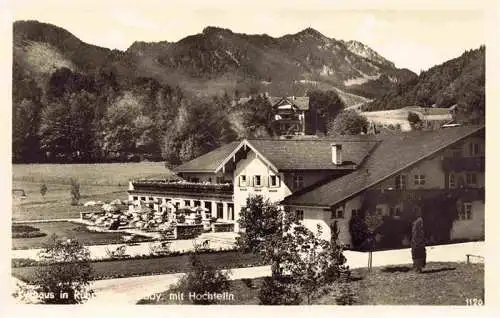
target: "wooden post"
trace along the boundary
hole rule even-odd
[[[371,272],[372,270],[372,252],[370,249],[369,253],[368,262],[368,272]]]

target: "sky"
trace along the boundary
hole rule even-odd
[[[370,1],[310,0],[306,1],[282,0],[233,1],[223,0],[201,1],[194,0],[174,1],[147,0],[135,1],[94,0],[80,1],[48,0],[17,0],[9,3],[8,8],[12,20],[35,20],[51,23],[64,28],[85,42],[105,47],[124,50],[135,41],[177,41],[189,35],[200,33],[207,25],[228,28],[237,33],[260,34],[264,33],[276,37],[297,32],[310,26],[330,38],[346,40],[356,40],[366,44],[399,67],[408,68],[418,73],[444,61],[459,56],[464,50],[477,48],[486,42],[487,5],[482,1],[441,0],[438,7],[434,1]]]

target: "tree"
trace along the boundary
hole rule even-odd
[[[335,225],[331,230],[331,240],[322,239],[322,229],[320,225],[317,225],[317,231],[314,233],[301,224],[292,227],[292,230],[284,235],[284,243],[282,246],[284,257],[282,264],[283,271],[289,274],[293,279],[292,283],[305,299],[307,304],[311,304],[312,300],[330,291],[330,284],[334,283],[340,276],[342,272],[349,271],[347,267],[343,266],[346,261],[341,249],[337,242],[339,232]]]
[[[45,195],[48,189],[45,183],[43,183],[40,187],[40,192],[43,198],[44,198]]]
[[[273,110],[271,105],[266,97],[262,95],[257,95],[244,104],[239,106],[238,108],[242,113],[243,124],[246,129],[245,137],[254,137],[262,129],[268,133],[266,134],[272,135],[273,133],[272,123],[273,117]]]
[[[325,91],[313,90],[308,93],[309,101],[309,107],[311,115],[310,133],[320,132],[326,134],[328,130],[328,124],[333,121],[340,111],[346,107],[342,100],[336,92],[332,90],[330,91]]]
[[[56,101],[51,103],[42,111],[40,129],[40,148],[50,161],[63,161],[71,156],[71,117],[70,108],[63,102]]]
[[[191,302],[195,304],[201,304],[206,305],[215,303],[217,300],[209,296],[214,293],[219,294],[229,291],[229,277],[228,272],[222,272],[221,270],[217,270],[213,267],[202,263],[199,257],[197,249],[190,255],[191,270],[181,278],[179,282],[171,289],[171,292],[182,292],[185,296],[194,293],[195,297],[190,297]]]
[[[273,276],[278,276],[281,274],[280,263],[283,257],[281,246],[283,239],[284,233],[290,229],[293,221],[291,214],[287,214],[269,201],[264,199],[261,195],[247,197],[246,207],[242,209],[238,222],[240,227],[243,231],[237,239],[237,245],[242,251],[260,254],[266,262],[271,263]]]
[[[408,121],[413,129],[417,129],[419,128],[421,124],[421,120],[417,113],[411,112],[409,112],[407,118]]]
[[[270,304],[293,304],[304,297],[308,305],[315,298],[328,290],[328,286],[336,281],[342,271],[349,270],[343,266],[346,260],[339,245],[337,243],[338,231],[334,226],[330,241],[321,238],[323,230],[318,225],[316,235],[302,224],[290,213],[285,212],[259,195],[248,198],[246,208],[242,209],[239,224],[244,230],[237,240],[237,245],[244,251],[258,253],[262,256],[264,260],[271,263],[272,277],[264,284],[259,297],[261,301]]]
[[[368,127],[368,120],[364,116],[353,110],[344,110],[337,115],[334,120],[332,126],[331,124],[328,131],[328,135],[356,135],[367,131]]]
[[[42,302],[50,304],[70,304],[83,303],[93,295],[93,291],[90,289],[89,281],[91,277],[90,252],[79,242],[75,240],[61,241],[54,235],[49,238],[48,244],[41,251],[39,255],[41,261],[51,265],[41,266],[37,267],[35,283],[37,287],[37,291],[41,298]]]
[[[77,179],[71,178],[70,180],[71,188],[70,192],[71,196],[71,205],[78,205],[81,196],[80,193],[80,185]]]

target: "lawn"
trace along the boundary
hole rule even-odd
[[[23,189],[26,194],[25,198],[14,197],[12,207],[12,220],[32,220],[62,218],[78,218],[81,212],[88,212],[91,208],[70,205],[70,178],[76,178],[80,184],[81,202],[92,200],[108,202],[117,198],[123,200],[127,199],[127,189],[129,180],[140,178],[167,178],[172,175],[171,171],[164,167],[164,163],[137,163],[85,164],[13,164],[13,189]],[[40,187],[44,182],[47,186],[47,193],[43,198],[40,192]]]
[[[189,255],[185,254],[184,255],[142,259],[117,260],[109,261],[92,262],[93,274],[93,279],[115,278],[157,274],[161,274],[185,272],[190,265]],[[258,265],[262,263],[258,257],[252,254],[244,254],[240,252],[232,251],[226,252],[201,253],[199,257],[203,263],[212,265],[217,268],[227,268],[248,267]],[[36,270],[38,266],[28,266],[26,267],[16,267],[12,268],[12,275],[24,281],[32,281],[35,276]]]
[[[352,279],[349,284],[350,288],[355,294],[355,305],[466,305],[466,299],[479,299],[484,300],[484,264],[446,263],[429,263],[422,275],[410,271],[411,265],[394,266],[374,268],[372,273],[368,274],[366,269],[353,269],[352,274]],[[231,281],[230,293],[234,295],[234,301],[226,301],[222,304],[247,305],[254,305],[259,304],[258,294],[263,278],[250,280],[239,280]],[[187,301],[169,300],[170,291],[163,292],[159,301],[147,300],[140,301],[141,304],[187,304]],[[335,295],[329,294],[313,301],[314,305],[336,305]]]
[[[163,162],[142,162],[140,163],[116,163],[94,164],[13,164],[13,181],[33,182],[38,183],[42,182],[54,184],[70,184],[70,178],[77,178],[82,185],[96,185],[127,186],[129,180],[137,178],[149,178],[154,177],[161,178],[165,178],[172,175],[171,171],[165,167]]]
[[[80,218],[80,212],[85,212],[95,210],[95,207],[84,207],[83,205],[73,206],[70,203],[70,186],[63,184],[47,184],[48,190],[44,198],[40,193],[40,184],[31,182],[15,182],[13,184],[13,188],[22,189],[26,192],[26,198],[13,198],[12,209],[12,219],[16,221],[19,220],[40,220],[68,218]],[[82,185],[80,188],[81,198],[80,202],[83,203],[90,200],[108,202],[117,198],[123,200],[127,199],[127,187],[123,186],[102,186]]]
[[[55,234],[62,239],[76,239],[84,245],[93,245],[106,244],[121,243],[123,242],[122,237],[123,233],[115,232],[95,232],[89,231],[85,225],[70,222],[61,222],[26,223],[22,225],[28,225],[39,229],[39,231],[47,235],[43,237],[23,238],[18,238],[12,239],[12,249],[20,249],[41,248],[51,235]],[[147,239],[146,237],[142,237],[143,241]]]

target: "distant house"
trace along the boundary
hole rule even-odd
[[[309,97],[297,97],[293,96],[287,97],[278,97],[265,94],[266,97],[273,110],[273,120],[272,125],[276,133],[280,136],[289,136],[306,135],[306,131],[309,135],[311,130],[314,134],[315,130],[310,128],[311,123],[309,113]],[[242,105],[250,101],[252,97],[243,97],[233,102],[233,106],[238,105]]]
[[[273,103],[272,106],[274,113],[274,118],[273,125],[276,132],[280,135],[305,135],[306,131],[306,114],[309,110],[309,97],[293,97],[283,97]]]
[[[425,211],[425,220],[434,236],[429,239],[436,241],[447,241],[455,239],[475,239],[484,237],[484,126],[463,126],[433,131],[414,131],[406,133],[383,135],[342,136],[334,139],[325,138],[297,139],[247,139],[225,145],[175,168],[177,175],[186,181],[180,182],[134,180],[130,182],[129,201],[147,204],[158,210],[163,202],[169,202],[176,208],[203,206],[218,222],[231,224],[234,231],[239,231],[237,222],[249,196],[259,194],[280,205],[315,232],[317,225],[322,225],[324,238],[330,237],[329,227],[335,222],[340,230],[340,242],[350,245],[354,244],[350,228],[351,218],[379,214],[389,221],[408,220],[419,210]],[[437,228],[440,223],[450,227]],[[404,231],[404,225],[396,225]]]

